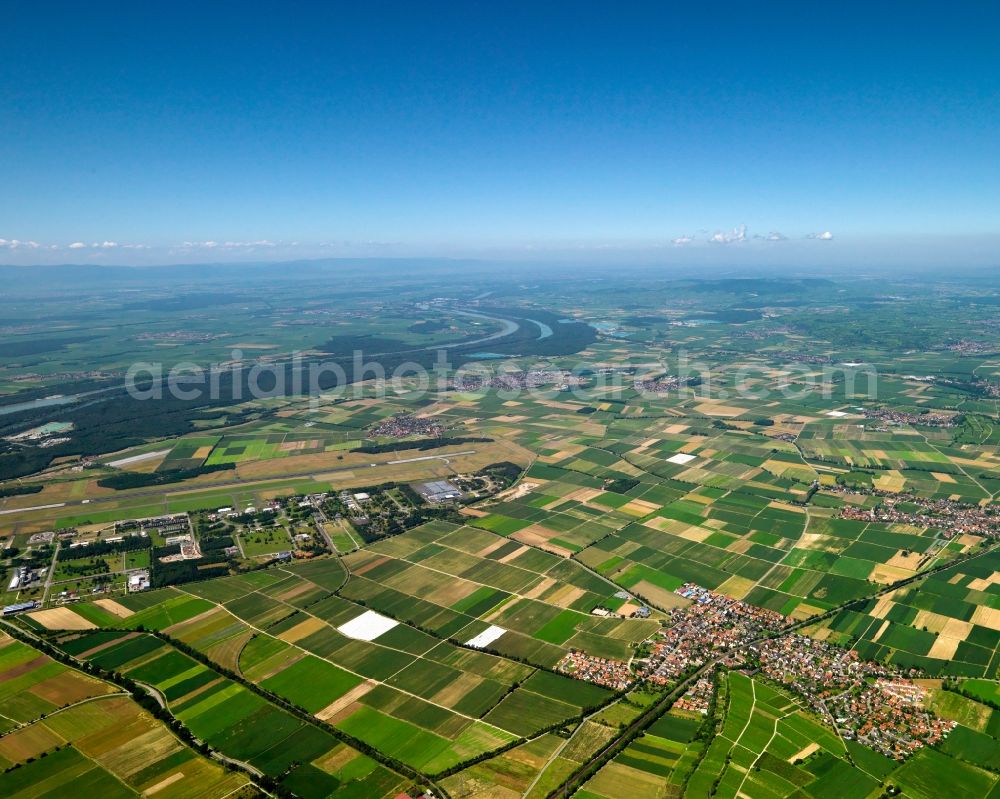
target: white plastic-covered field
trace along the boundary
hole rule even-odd
[[[494,625],[492,625],[473,638],[466,642],[467,646],[481,649],[486,647],[507,632],[504,628]]]
[[[348,637],[359,640],[371,641],[398,625],[397,621],[370,610],[368,610],[337,628],[340,633]]]
[[[695,459],[696,456],[688,453],[678,453],[666,459],[668,462],[678,464],[685,464]]]
[[[847,412],[836,410],[833,410],[826,412],[826,416],[838,418],[847,416],[848,414]]]

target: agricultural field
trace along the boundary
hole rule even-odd
[[[0,632],[0,726],[0,733],[5,733],[43,717],[77,704],[116,692],[114,687],[72,669],[5,634]]]
[[[944,790],[956,797],[988,797],[998,784],[998,774],[989,771],[991,755],[955,758],[956,752],[975,750],[958,743],[968,735],[970,743],[978,734],[960,725],[942,749],[924,749],[902,765],[850,740],[845,741],[796,704],[790,696],[758,680],[736,673],[728,676],[727,699],[719,730],[684,787],[684,796],[773,797],[807,796],[817,798],[876,795],[891,785],[901,789],[901,796],[930,799]],[[577,795],[589,799],[586,790]]]
[[[585,709],[599,706],[612,695],[605,689],[470,648],[464,648],[356,604],[327,590],[342,581],[334,560],[317,562],[204,583],[184,591],[173,589],[123,599],[117,616],[107,609],[85,604],[62,609],[96,626],[120,628],[122,633],[94,632],[95,637],[115,636],[113,644],[80,651],[76,638],[66,644],[104,668],[120,669],[138,659],[141,664],[164,645],[151,636],[125,632],[138,629],[159,630],[321,721],[407,765],[432,774],[579,716]],[[177,690],[197,690],[211,678],[211,669],[188,667]],[[37,626],[78,629],[83,625],[74,619],[53,619],[43,611],[24,617]],[[171,698],[173,685],[151,682]],[[179,716],[197,732],[197,719]]]
[[[488,628],[500,628],[501,634],[488,642],[488,649],[552,667],[571,648],[578,648],[598,656],[628,660],[631,646],[646,638],[658,627],[658,621],[593,616],[593,608],[621,609],[629,601],[615,596],[621,589],[571,561],[559,556],[472,526],[434,522],[344,557],[352,576],[341,592],[344,596],[405,620],[444,638],[468,643]]]
[[[981,286],[951,285],[947,301],[923,285],[879,284],[898,305],[873,307],[865,281],[621,281],[629,309],[604,290],[566,290],[540,279],[530,298],[507,285],[458,280],[426,288],[401,277],[391,300],[383,290],[352,299],[335,321],[324,304],[252,306],[276,331],[252,335],[241,323],[198,322],[188,342],[173,335],[180,311],[164,310],[134,347],[165,349],[198,361],[237,346],[274,360],[308,341],[307,352],[343,360],[355,347],[421,363],[438,343],[470,376],[427,391],[416,377],[351,379],[349,391],[305,397],[282,394],[179,409],[162,431],[143,416],[132,434],[90,418],[105,402],[16,424],[72,423],[73,451],[33,451],[39,467],[0,483],[0,560],[4,604],[37,602],[6,622],[56,643],[78,662],[120,673],[160,695],[172,715],[218,752],[253,767],[299,797],[380,797],[419,787],[456,799],[544,799],[553,791],[586,799],[703,797],[816,799],[866,797],[997,799],[1000,774],[1000,445],[999,368]],[[695,602],[692,585],[742,606],[921,686],[923,706],[951,725],[944,737],[895,761],[841,734],[831,719],[750,667],[729,671],[710,713],[682,701],[693,672],[679,667],[657,682],[645,667],[667,632]],[[90,705],[119,701],[107,684],[52,661],[31,659],[11,640],[0,650],[0,740]],[[39,359],[37,386],[51,386],[59,355],[75,351],[69,344]],[[446,480],[461,486],[460,497],[441,502],[423,497],[426,484]],[[67,775],[76,767],[73,742],[30,765],[63,756]],[[906,312],[933,307],[926,330],[912,330]],[[150,590],[126,590],[135,573],[149,574]],[[151,785],[114,778],[118,789],[141,793]]]
[[[576,795],[582,799],[612,799],[625,793],[638,799],[656,799],[679,795],[703,753],[706,743],[695,739],[705,720],[689,715],[668,713],[658,719],[610,763],[593,776]]]
[[[153,794],[180,799],[193,799],[197,797],[258,796],[257,790],[246,791],[248,781],[243,775],[230,772],[186,747],[163,726],[124,695],[112,695],[84,705],[77,705],[20,728],[0,739],[0,760],[7,770],[0,775],[0,789],[5,797],[25,797],[85,792],[116,797],[135,797]]]
[[[324,797],[334,795],[362,797],[392,795],[404,778],[348,746],[320,726],[306,722],[171,645],[147,633],[121,632],[97,632],[63,637],[58,643],[66,652],[83,661],[124,675],[161,696],[169,712],[197,737],[225,756],[248,765],[294,791],[308,785],[308,796]],[[260,736],[261,728],[270,731],[268,736]]]
[[[0,792],[6,797],[65,795],[74,791],[91,791],[115,797],[135,797],[156,794],[177,799],[260,795],[244,775],[227,770],[191,749],[162,724],[137,705],[129,695],[114,686],[55,661],[30,646],[5,635],[0,638],[0,720]]]
[[[989,552],[977,558],[945,568],[926,578],[839,612],[808,630],[812,635],[852,646],[866,658],[884,660],[908,667],[915,667],[932,676],[996,678],[1000,663],[1000,589],[993,582],[1000,569],[1000,553]]]

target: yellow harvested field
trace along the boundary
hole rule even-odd
[[[450,707],[454,707],[465,697],[483,683],[483,678],[473,673],[464,672],[436,692],[431,698],[434,703]]]
[[[797,760],[802,760],[810,756],[820,748],[819,744],[815,742],[809,744],[797,753],[788,759],[788,763],[793,763]]]
[[[569,549],[549,543],[549,539],[557,536],[558,534],[535,525],[512,534],[511,538],[532,546],[535,546],[566,558],[570,557],[572,553]]]
[[[803,507],[783,502],[773,500],[769,502],[768,507],[782,510],[784,511],[796,513],[805,515],[806,511]]]
[[[357,757],[362,756],[357,751],[343,744],[341,744],[333,749],[328,753],[322,756],[317,760],[312,761],[315,766],[321,770],[329,774],[334,775],[342,771],[345,766]]]
[[[585,503],[604,493],[599,489],[589,488],[582,488],[571,492],[562,497],[561,502],[574,501]]]
[[[977,624],[995,630],[1000,631],[1000,610],[984,606],[978,606],[975,610],[970,620],[973,624]]]
[[[558,607],[567,608],[587,592],[582,588],[576,587],[569,585],[562,585],[555,591],[550,594],[546,597],[546,602]]]
[[[911,551],[904,556],[903,550],[899,550],[896,554],[886,562],[886,565],[911,570],[916,570],[918,564],[923,556],[921,552]]]
[[[544,577],[538,584],[522,594],[523,598],[536,599],[543,595],[549,589],[556,584],[555,578],[549,577]]]
[[[698,542],[703,541],[713,534],[710,529],[692,526],[690,526],[679,533],[679,536],[685,539]],[[656,528],[656,524],[647,524],[650,526]],[[650,522],[656,522],[658,519],[654,519]]]
[[[953,658],[961,641],[960,639],[947,637],[942,635],[937,638],[927,654],[928,658],[938,658],[946,660]]]
[[[152,796],[178,781],[183,780],[185,776],[183,772],[176,772],[143,791],[143,796]]]
[[[899,580],[912,575],[914,570],[895,567],[885,564],[876,564],[869,575],[869,579],[882,584],[892,583]]]
[[[721,403],[707,402],[703,402],[695,406],[695,410],[707,416],[733,417],[742,415],[746,410],[736,406],[725,405]]]
[[[634,499],[619,509],[634,515],[642,516],[657,511],[661,506],[651,502],[639,499]]]
[[[869,613],[872,617],[883,620],[894,605],[894,603],[888,594],[879,598],[875,605]]]
[[[498,562],[506,564],[523,554],[531,549],[528,545],[523,545],[517,549],[501,557]]]
[[[97,626],[68,608],[63,607],[32,612],[27,615],[47,629],[54,630],[82,630],[93,629]]]
[[[94,601],[93,603],[119,618],[126,618],[135,614],[132,610],[111,599],[103,598]]]
[[[797,609],[802,611],[808,615],[818,615],[823,613],[828,609],[826,608],[811,605],[808,603],[804,602],[798,605]]]
[[[484,558],[507,543],[506,538],[498,538],[487,545],[475,553],[476,557]]]
[[[878,489],[890,492],[898,492],[902,491],[905,485],[905,478],[901,476],[893,476],[892,473],[880,476],[873,480],[873,485]]]
[[[786,471],[793,468],[801,468],[800,464],[789,463],[784,461],[771,460],[767,460],[760,465],[764,470],[780,476]]]
[[[329,721],[341,711],[356,701],[376,687],[377,683],[372,680],[368,680],[356,686],[330,704],[315,713],[315,717],[323,721]]]
[[[288,643],[295,643],[329,626],[321,619],[314,617],[310,617],[282,633],[278,634],[278,638]]]
[[[644,580],[640,580],[633,588],[634,593],[638,596],[646,599],[655,605],[668,609],[674,607],[685,607],[691,604],[689,600],[675,593]]]
[[[719,592],[735,599],[743,599],[753,588],[756,584],[754,580],[734,575],[721,584],[716,590]]]

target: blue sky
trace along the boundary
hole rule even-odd
[[[156,262],[354,255],[475,255],[609,258],[630,256],[726,263],[800,261],[819,263],[907,257],[1000,263],[1000,11],[995,3],[553,3],[41,3],[9,6],[0,56],[0,263]]]

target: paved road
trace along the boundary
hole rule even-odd
[[[43,593],[42,602],[43,607],[47,602],[51,587],[54,581],[54,577],[58,562],[58,556],[61,546],[61,542],[57,540],[54,552],[49,566]]]

